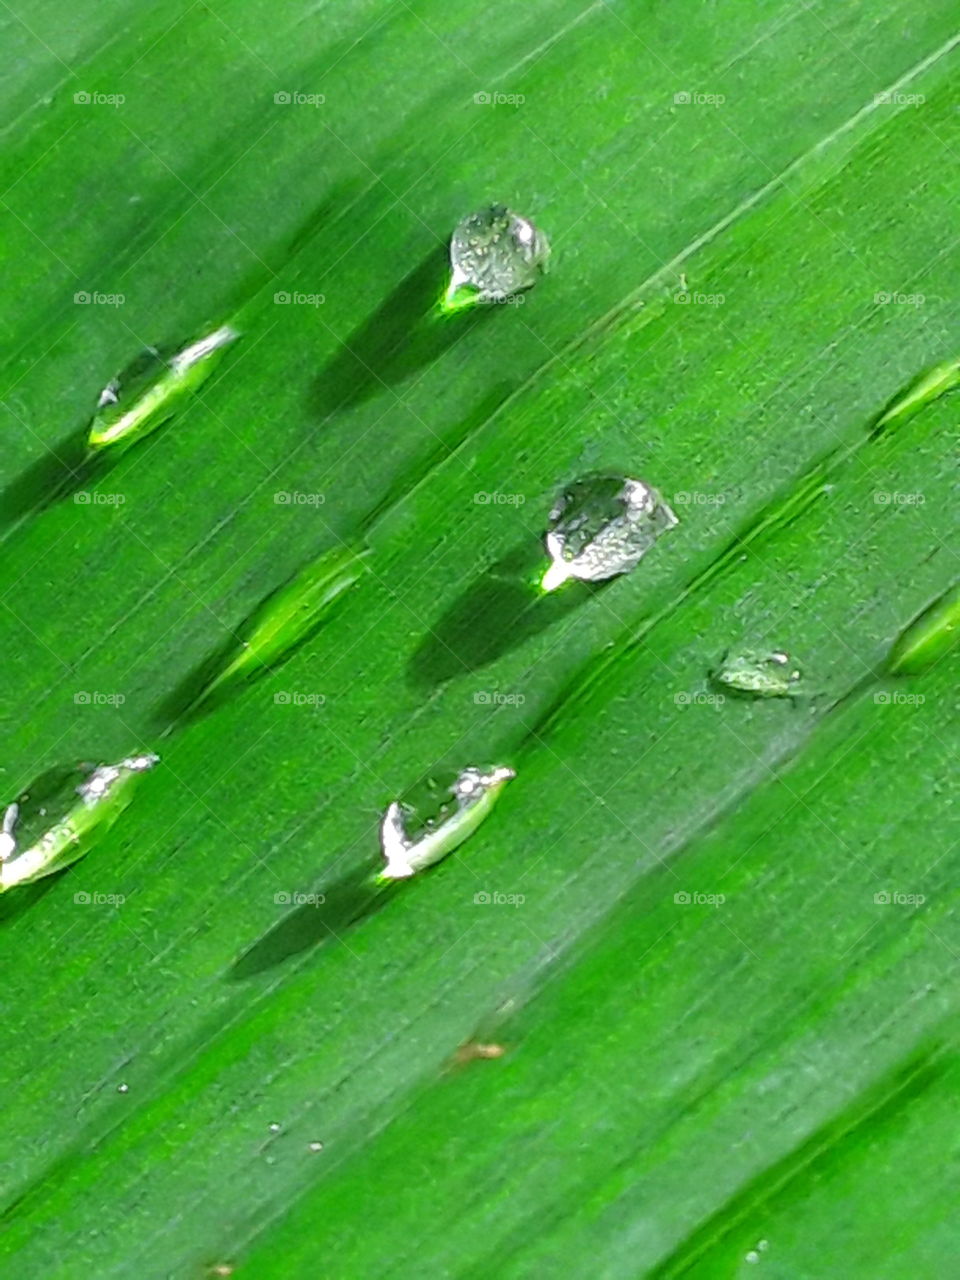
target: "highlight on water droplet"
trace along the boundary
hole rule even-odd
[[[888,670],[895,675],[913,675],[927,671],[953,648],[960,639],[960,583],[959,581],[909,625],[893,645],[888,661]]]
[[[73,803],[64,816],[50,827],[29,847],[19,852],[16,831],[22,815],[21,800],[9,805],[4,813],[2,855],[0,859],[0,892],[40,879],[73,863],[85,855],[110,828],[132,799],[134,778],[155,766],[159,758],[150,752],[124,758],[118,764],[97,766],[75,790],[80,800]]]
[[[568,580],[602,581],[632,570],[664,532],[678,524],[678,518],[656,490],[639,480],[619,475],[596,475],[580,479],[563,490],[549,514],[545,545],[552,562],[541,581],[542,591],[551,592]]]
[[[801,674],[786,651],[779,649],[764,651],[742,649],[728,651],[717,670],[711,673],[713,681],[725,689],[754,698],[790,697],[800,690]]]
[[[274,665],[325,620],[333,604],[359,580],[365,570],[369,549],[353,546],[332,549],[307,566],[265,600],[246,623],[237,647],[220,671],[213,675],[193,704],[194,711],[212,698],[221,696],[229,686],[248,679]]]
[[[547,237],[532,221],[512,211],[502,204],[492,204],[461,220],[455,229],[450,244],[451,277],[442,305],[443,310],[452,312],[481,303],[502,302],[532,287],[547,269],[550,251]]]
[[[169,418],[187,396],[197,391],[213,370],[218,355],[240,335],[232,326],[224,325],[179,351],[169,359],[164,359],[156,349],[149,349],[134,362],[127,371],[108,383],[101,393],[88,437],[89,449],[96,451],[131,443],[149,433]]]
[[[377,879],[381,883],[408,878],[441,860],[465,841],[488,816],[507,782],[516,776],[514,770],[506,766],[472,767],[462,770],[447,787],[432,779],[405,797],[390,804],[381,822],[381,848],[387,864]]]

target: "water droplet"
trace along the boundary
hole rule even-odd
[[[308,1151],[315,1153],[323,1150],[323,1143],[320,1141],[311,1141],[308,1145]]]
[[[789,697],[798,691],[802,675],[794,665],[788,653],[782,650],[760,651],[745,649],[729,651],[724,657],[720,667],[712,676],[714,682],[730,690],[757,698]]]
[[[641,481],[622,476],[601,475],[582,478],[562,491],[550,513],[546,544],[552,563],[542,581],[543,590],[550,591],[572,578],[588,581],[604,580],[632,570],[664,532],[678,523],[676,515],[655,490]]]
[[[454,230],[450,246],[451,278],[445,299],[445,307],[452,309],[478,302],[502,301],[533,286],[546,269],[550,250],[546,236],[528,219],[499,204],[492,204],[463,219]]]
[[[0,840],[0,892],[38,879],[77,861],[114,822],[132,798],[131,780],[158,762],[156,755],[146,753],[126,758],[115,765],[98,765],[74,790],[78,799],[63,794],[66,779],[76,782],[77,770],[53,771],[58,777],[58,807],[65,815],[51,827],[46,827],[19,853],[16,847],[24,843],[20,821],[24,809],[28,820],[22,825],[29,830],[41,812],[45,813],[51,797],[42,788],[49,783],[46,775],[38,789],[46,803],[38,810],[36,804],[41,795],[35,793],[33,816],[29,810],[30,795],[25,795],[5,809]]]
[[[109,382],[100,393],[95,414],[88,436],[88,445],[93,450],[98,450],[140,437],[156,428],[172,414],[183,396],[198,389],[212,371],[215,356],[240,335],[226,324],[166,359],[156,348],[148,348],[120,375]]]
[[[125,1083],[121,1083],[118,1087],[117,1091],[122,1094],[129,1092],[129,1085]]]
[[[281,1126],[279,1122],[271,1122],[268,1126],[270,1132],[276,1133],[281,1130]]]
[[[752,1264],[759,1262],[760,1258],[759,1253],[754,1250],[749,1250],[745,1256],[745,1261]]]
[[[388,807],[381,824],[381,845],[387,865],[380,876],[381,881],[407,878],[439,861],[466,840],[488,815],[506,782],[516,776],[510,767],[495,766],[487,768],[469,767],[445,782],[436,776],[427,780]]]

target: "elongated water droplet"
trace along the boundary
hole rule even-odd
[[[87,446],[95,451],[130,443],[154,430],[172,414],[186,396],[196,391],[212,372],[217,355],[240,335],[231,326],[225,325],[179,351],[169,359],[164,359],[156,349],[149,349],[133,363],[126,372],[110,382],[100,394],[96,413],[90,428]]]
[[[542,590],[550,592],[572,577],[586,581],[601,581],[632,570],[663,533],[678,523],[677,517],[656,490],[641,481],[621,476],[599,475],[576,481],[562,492],[550,513],[546,544],[552,563],[542,580]]]
[[[729,690],[756,698],[788,697],[798,692],[802,675],[784,650],[760,651],[744,649],[728,651],[712,678],[716,683]]]
[[[451,279],[444,302],[445,309],[454,310],[480,302],[502,301],[532,287],[546,270],[549,257],[549,244],[545,235],[528,219],[499,204],[493,204],[463,219],[454,230],[450,245]]]
[[[381,845],[387,865],[378,877],[382,882],[407,878],[441,860],[466,840],[488,815],[506,783],[516,776],[514,770],[503,765],[483,768],[471,767],[463,770],[447,786],[437,779],[431,779],[388,807],[381,824]]]
[[[0,863],[0,892],[44,877],[71,864],[86,854],[93,845],[113,824],[132,798],[132,781],[139,774],[153,767],[159,761],[156,755],[145,753],[123,759],[115,765],[99,765],[75,790],[80,799],[73,803],[65,815],[22,852],[18,852],[17,830],[21,807],[19,803],[8,806],[4,819],[4,834],[13,842]]]

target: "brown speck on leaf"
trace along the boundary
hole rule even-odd
[[[507,1052],[504,1045],[493,1043],[467,1042],[458,1049],[454,1056],[454,1062],[459,1065],[478,1060],[489,1060],[501,1058]]]

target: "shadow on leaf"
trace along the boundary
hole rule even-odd
[[[297,906],[237,960],[228,975],[230,981],[243,981],[283,963],[304,952],[326,943],[342,941],[344,933],[355,924],[380,910],[397,891],[397,883],[379,885],[369,868],[343,875],[311,896],[323,900]]]
[[[480,307],[454,316],[441,313],[438,304],[449,276],[448,255],[445,246],[438,246],[411,272],[366,321],[353,332],[320,374],[315,387],[316,404],[324,416],[360,403],[386,386],[394,387],[433,362],[496,309]]]
[[[543,594],[538,583],[548,563],[539,537],[531,534],[480,575],[430,629],[408,664],[408,678],[415,688],[429,690],[463,673],[479,670],[566,616],[608,585],[609,581],[592,584],[572,580],[554,593]]]

